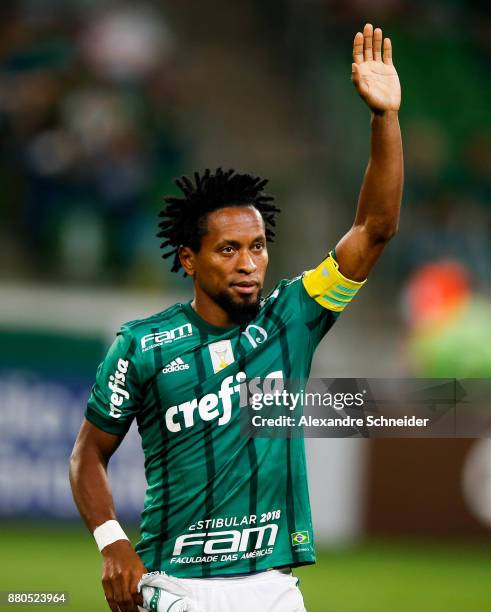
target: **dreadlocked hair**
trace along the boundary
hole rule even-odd
[[[186,175],[176,179],[175,183],[182,193],[184,197],[164,196],[165,208],[158,214],[162,219],[157,226],[161,229],[157,236],[164,239],[160,246],[164,251],[161,257],[166,258],[173,256],[172,272],[178,272],[181,267],[178,251],[180,246],[188,246],[195,251],[199,251],[202,236],[206,234],[207,228],[206,220],[208,214],[218,209],[230,206],[254,206],[261,214],[265,224],[266,239],[270,242],[274,241],[275,216],[281,211],[272,203],[275,198],[262,192],[269,180],[247,174],[239,174],[233,169],[224,171],[219,166],[213,174],[207,168],[203,174],[194,171],[194,184]]]

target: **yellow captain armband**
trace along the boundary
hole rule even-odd
[[[318,266],[314,269],[305,272],[302,280],[308,295],[324,308],[337,312],[342,312],[366,281],[358,282],[350,280],[343,276],[339,270],[339,266],[331,251],[327,258]]]

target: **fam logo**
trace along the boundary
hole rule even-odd
[[[192,324],[188,323],[174,329],[145,335],[141,340],[141,344],[142,352],[155,348],[164,344],[168,344],[186,337],[193,336]]]
[[[278,532],[278,524],[271,523],[258,527],[246,528],[241,531],[237,530],[232,530],[187,534],[179,536],[175,541],[173,556],[181,555],[184,547],[193,547],[195,552],[211,555],[218,553],[225,553],[244,552],[251,549],[258,550],[265,546],[274,546]],[[177,560],[173,558],[170,563],[175,563]]]
[[[254,349],[268,338],[268,334],[264,328],[258,325],[254,324],[249,324],[246,329],[242,332],[250,343],[253,348]]]
[[[130,395],[126,388],[126,375],[129,365],[129,361],[120,358],[117,364],[117,368],[115,372],[109,376],[108,388],[112,391],[110,398],[110,411],[109,416],[117,419],[121,417],[122,412],[121,407],[124,401],[130,399]]]

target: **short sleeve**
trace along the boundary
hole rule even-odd
[[[302,277],[301,290],[302,297],[300,301],[301,305],[300,311],[308,328],[311,345],[315,348],[337,320],[339,316],[366,281],[358,282],[348,279],[339,272],[339,267],[333,251],[314,269],[305,272]]]
[[[136,346],[136,341],[131,335],[129,331],[123,328],[118,334],[102,363],[98,367],[96,379],[89,398],[85,415],[88,421],[105,432],[118,435],[124,435],[130,427],[132,421],[141,405],[141,395],[134,358]]]

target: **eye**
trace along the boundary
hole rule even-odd
[[[260,242],[256,243],[255,243],[253,247],[255,251],[260,251],[264,249],[264,243]]]
[[[220,249],[221,254],[222,253],[227,254],[231,254],[234,252],[234,248],[231,246],[225,246]]]

